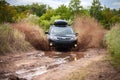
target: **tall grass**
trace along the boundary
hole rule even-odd
[[[13,27],[24,33],[27,41],[31,43],[32,46],[39,50],[48,50],[48,43],[45,36],[43,29],[40,28],[40,27],[33,24],[27,23],[29,22],[23,21],[25,22],[21,22],[14,24],[13,23]]]
[[[2,24],[4,25],[0,25],[0,53],[13,53],[18,52],[27,51],[33,48],[32,47],[26,40],[25,42],[25,35],[17,30],[12,28],[11,27],[9,24]]]
[[[73,25],[73,27],[78,34],[79,32],[78,39],[78,45],[79,49],[88,48],[93,47],[97,47],[95,48],[101,47],[102,40],[105,33],[105,30],[103,30],[101,25],[94,19],[90,17],[81,17],[77,16],[74,20]]]
[[[106,36],[105,36],[108,49],[108,50],[111,55],[112,59],[114,62],[115,66],[117,66],[120,70],[120,24],[116,24],[109,32]]]

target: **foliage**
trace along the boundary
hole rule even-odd
[[[62,5],[55,9],[53,9],[50,7],[44,4],[34,3],[30,5],[24,5],[14,6],[10,5],[4,0],[0,0],[0,23],[11,22],[9,23],[14,22],[18,22],[31,16],[32,15],[37,15],[33,17],[39,17],[39,22],[38,19],[35,22],[33,19],[32,23],[33,21],[37,24],[39,23],[44,29],[48,29],[48,28],[54,19],[51,20],[52,17],[56,19],[64,19],[68,21],[68,22],[72,24],[73,20],[76,16],[89,16],[93,17],[98,20],[97,21],[101,23],[105,29],[109,29],[114,25],[117,23],[120,23],[120,9],[112,9],[105,7],[102,6],[100,2],[100,0],[93,0],[92,5],[91,7],[90,5],[90,9],[88,8],[83,8],[81,5],[81,1],[79,0],[70,0],[69,6],[68,7],[64,5]]]
[[[101,24],[103,24],[105,29],[109,29],[114,25],[117,23],[120,23],[120,17],[119,13],[120,13],[118,9],[118,11],[114,11],[114,8],[113,10],[109,8],[107,8],[105,7],[102,11],[101,15],[102,15],[100,20]]]
[[[42,4],[40,5],[37,3],[33,3],[30,7],[31,12],[36,15],[39,16],[40,16],[45,13],[47,9],[46,10],[46,5]]]
[[[29,11],[29,13],[39,16],[43,15],[46,11],[47,9],[46,5],[44,4],[33,3],[32,5],[28,5],[24,6],[24,5],[19,6],[15,6],[17,12],[20,13],[24,12],[25,11]]]
[[[39,22],[39,17],[35,15],[31,14],[29,16],[24,19],[24,21],[25,21],[32,24],[38,25],[39,24],[38,20]]]
[[[101,11],[102,7],[100,1],[98,0],[93,0],[92,6],[90,8],[90,15],[95,18],[95,19],[100,20],[101,16]]]
[[[102,7],[100,1],[98,0],[93,0],[92,7],[91,5],[90,11],[90,15],[96,19],[103,25],[105,29],[110,29],[111,27],[112,26],[116,24],[116,23],[120,23],[120,17],[119,13],[120,15],[120,10],[112,9],[106,7]]]
[[[16,16],[15,14],[13,18],[14,20],[14,21],[18,22],[27,17],[29,17],[30,13],[31,14],[38,16],[42,16],[45,12],[46,14],[47,9],[51,8],[48,6],[48,7],[44,4],[32,3],[34,4],[28,5],[23,5],[17,6],[13,6],[16,10],[17,14],[16,12]]]
[[[9,22],[15,22],[13,20],[13,16],[15,16],[16,12],[16,11],[13,6],[11,6],[4,0],[0,0],[0,23]]]
[[[82,10],[81,8],[80,15],[81,16],[88,16],[89,18],[90,14],[89,10],[83,8]]]
[[[40,27],[41,25],[44,30],[48,30],[50,25],[50,22],[47,20],[42,20],[40,23]]]
[[[29,11],[24,11],[20,13],[16,13],[16,14],[13,18],[13,19],[15,22],[19,22],[28,17],[29,17]]]
[[[120,70],[120,24],[116,24],[109,32],[106,36],[105,39],[106,37],[106,41],[108,48],[108,50],[111,55],[112,58],[115,63],[115,65],[119,67]]]
[[[11,53],[18,52],[27,51],[31,49],[32,49],[32,47],[25,39],[25,38],[24,34],[15,29],[13,29],[10,25],[6,24],[2,24],[4,25],[0,25],[0,53]]]
[[[61,17],[61,19],[69,20],[71,17],[72,16],[70,12],[70,9],[64,5],[62,5],[58,7],[55,11],[55,15],[60,15]]]
[[[42,20],[40,17],[40,22],[39,22],[41,26],[43,26],[44,31],[45,30],[48,30],[51,24],[53,24],[53,23],[56,19],[60,19],[62,17],[58,15],[56,16],[53,15],[50,19],[43,20],[45,19]]]
[[[55,10],[51,9],[49,10],[44,14],[40,17],[40,20],[50,20],[50,19],[54,14],[55,16]]]
[[[69,7],[71,11],[72,14],[73,12],[76,16],[77,13],[78,15],[79,13],[82,8],[81,4],[80,6],[81,1],[79,0],[71,0],[69,4]]]

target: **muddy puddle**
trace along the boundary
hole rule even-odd
[[[15,75],[20,78],[24,78],[28,80],[33,80],[31,79],[37,76],[43,75],[43,74],[47,73],[53,69],[54,69],[60,66],[61,65],[63,65],[69,63],[69,62],[78,60],[82,58],[89,57],[96,55],[98,52],[93,50],[94,51],[78,52],[57,52],[53,51],[51,52],[49,51],[45,52],[39,51],[32,53],[28,54],[30,53],[26,53],[25,55],[15,57],[14,56],[14,61],[13,59],[11,63],[8,59],[9,63],[10,64],[14,66],[12,67],[16,67],[16,69],[9,72],[4,73],[0,74],[1,77],[1,75],[5,77],[1,78],[0,79],[1,80],[8,80],[10,74],[11,75]],[[19,59],[15,59],[16,58],[18,58],[19,57]],[[15,66],[17,65],[19,64],[19,66]],[[93,54],[94,52],[95,54]]]
[[[69,62],[70,61],[74,61],[75,57],[77,59],[83,58],[84,57],[84,53],[80,52],[45,52],[45,56],[47,56],[51,58],[54,58],[59,59],[59,57],[62,61],[62,59],[68,61]]]
[[[45,73],[49,71],[47,70],[46,66],[39,66],[41,67],[36,67],[28,70],[24,69],[19,70],[15,72],[18,76],[20,78],[24,78],[28,80],[31,80],[32,78],[32,77],[44,74]]]

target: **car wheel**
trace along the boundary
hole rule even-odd
[[[49,47],[50,52],[51,51],[54,51],[56,49],[53,47]]]

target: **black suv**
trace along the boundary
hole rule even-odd
[[[68,23],[64,20],[56,20],[52,26],[50,26],[50,28],[48,32],[45,32],[46,35],[47,33],[47,37],[49,42],[49,46],[52,47],[58,48],[65,47],[69,48],[76,47],[77,47],[77,35],[79,34],[75,33],[74,33],[73,29],[69,26],[68,27]]]

